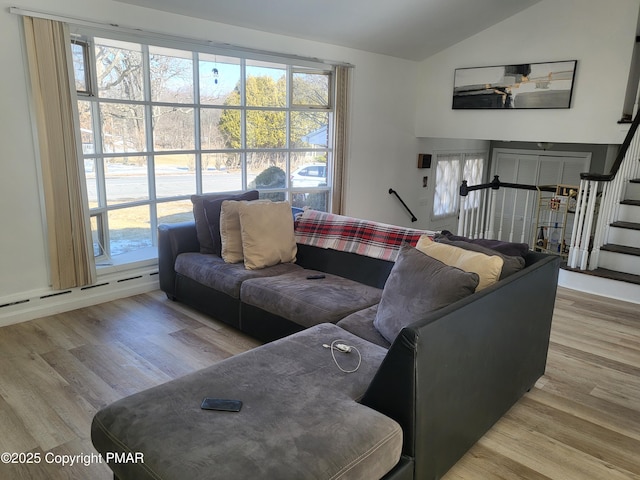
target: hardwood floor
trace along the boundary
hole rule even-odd
[[[546,479],[587,480],[640,479],[640,306],[560,288],[556,302],[546,372],[533,389],[506,414],[446,475],[446,479]]]
[[[167,298],[159,291],[2,328],[0,330],[0,452],[40,454],[40,464],[0,464],[0,479],[112,479],[110,469],[96,461],[89,436],[91,418],[100,407],[127,395],[191,372],[258,345],[257,341]],[[546,374],[537,382],[536,387],[511,409],[447,474],[445,479],[555,479],[559,480],[640,479],[640,321],[639,306],[560,288],[558,292]],[[72,456],[78,464],[72,466],[61,466],[62,455]]]

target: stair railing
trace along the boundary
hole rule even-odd
[[[395,195],[400,202],[410,215],[411,217],[411,222],[416,222],[417,220],[416,216],[413,213],[407,205],[399,195],[393,188],[389,188],[388,193],[391,194]]]
[[[568,258],[568,266],[582,270],[593,270],[598,267],[600,248],[607,243],[611,223],[617,218],[620,203],[624,198],[626,184],[632,179],[640,177],[640,133],[638,129],[640,118],[640,113],[635,118],[618,153],[617,157],[608,174],[582,173],[577,200],[576,215],[572,232]]]
[[[468,186],[466,179],[462,183],[459,190],[460,198],[460,210],[458,222],[458,235],[474,238],[499,239],[512,242],[531,243],[535,241],[533,229],[527,232],[527,226],[533,225],[537,202],[540,191],[546,191],[555,192],[555,186],[540,186],[501,182],[496,174],[490,183]],[[522,224],[519,233],[516,222],[519,217]],[[499,197],[499,190],[504,188],[502,198]],[[506,210],[511,210],[510,214],[505,214]],[[498,221],[496,226],[496,217]]]

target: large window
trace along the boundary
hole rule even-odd
[[[209,52],[187,50],[92,36],[84,33],[73,38],[71,47],[78,100],[79,121],[95,254],[97,258],[111,258],[154,247],[158,224],[192,220],[191,194],[207,192],[234,192],[256,188],[263,199],[288,200],[295,206],[326,210],[330,209],[332,168],[333,70],[325,65],[295,65],[284,59],[282,63]]]

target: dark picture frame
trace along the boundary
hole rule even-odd
[[[455,69],[452,109],[570,109],[577,64],[577,60],[540,63],[464,68]]]

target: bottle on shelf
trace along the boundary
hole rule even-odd
[[[548,250],[554,253],[560,253],[560,232],[557,221],[554,226],[549,235],[548,242]]]

